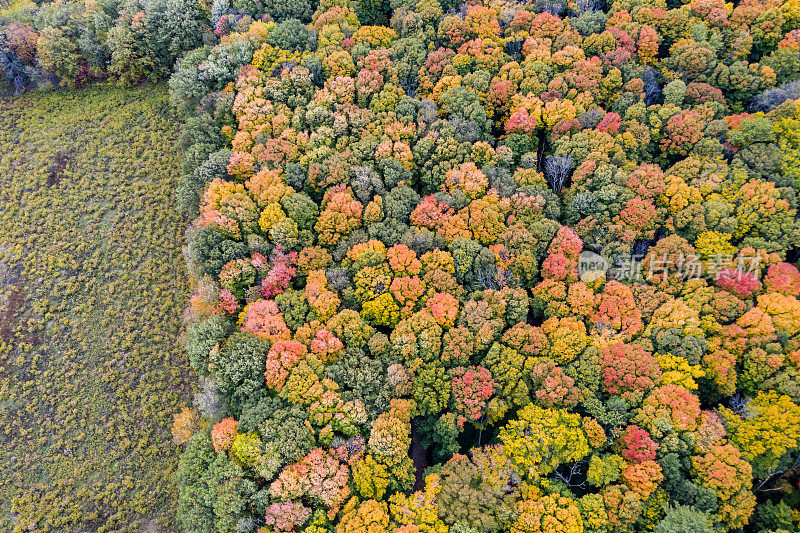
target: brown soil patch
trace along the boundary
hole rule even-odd
[[[74,150],[68,151],[61,151],[56,154],[52,162],[48,168],[48,174],[47,185],[50,187],[58,185],[63,176],[63,172],[66,167],[73,158],[74,156]]]
[[[6,308],[0,310],[0,338],[5,342],[9,342],[14,332],[15,327],[19,320],[19,313],[24,301],[24,295],[20,289],[14,289],[9,296]]]

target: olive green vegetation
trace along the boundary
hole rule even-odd
[[[190,370],[178,340],[187,290],[181,254],[184,221],[173,206],[173,193],[180,175],[176,146],[179,124],[170,110],[165,86],[123,90],[99,86],[85,91],[27,95],[13,100],[0,100],[0,415],[0,529],[45,531],[174,530],[176,490],[171,477],[179,454],[171,439],[172,414],[191,402]]]

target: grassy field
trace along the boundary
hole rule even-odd
[[[96,88],[83,91],[28,95],[12,100],[0,100],[0,400],[0,530],[69,531],[173,531],[176,492],[170,478],[179,457],[170,435],[172,413],[191,403],[188,362],[178,343],[186,289],[181,256],[183,221],[173,208],[173,192],[180,173],[176,144],[179,125],[170,111],[165,87],[144,87],[137,89]]]

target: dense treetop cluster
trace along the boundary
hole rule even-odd
[[[217,0],[206,12],[220,42],[181,55],[170,81],[174,106],[187,116],[182,138],[184,158],[178,204],[196,219],[188,233],[187,262],[194,291],[187,313],[187,353],[202,382],[196,401],[204,420],[188,410],[176,418],[175,437],[186,445],[177,476],[181,494],[178,515],[186,531],[369,532],[791,531],[798,527],[800,502],[800,273],[793,265],[800,242],[796,193],[800,180],[800,3],[769,0],[614,1],[454,2],[431,0],[323,0],[318,4]],[[147,31],[147,8],[125,10],[116,24]],[[38,27],[16,22],[5,29],[5,44]]]
[[[214,45],[216,40],[205,13],[209,10],[203,3],[190,0],[153,0],[141,3],[136,0],[118,0],[60,1],[37,6],[30,0],[19,0],[8,9],[0,12],[0,92],[11,90],[17,93],[33,87],[47,88],[55,86],[76,88],[95,80],[110,79],[127,86],[168,76],[172,71],[176,59],[184,52],[205,44]]]
[[[181,488],[180,518],[187,531],[421,532],[458,531],[790,531],[798,522],[797,455],[800,444],[800,273],[791,264],[800,236],[796,215],[800,61],[800,11],[794,3],[692,1],[683,5],[632,2],[441,4],[434,0],[382,3],[327,0],[309,16],[285,13],[234,32],[238,13],[215,11],[215,25],[230,31],[216,48],[185,55],[171,81],[174,104],[188,113],[180,205],[199,214],[190,232],[187,259],[195,290],[189,309],[188,354],[204,383],[198,402],[209,423],[188,440],[178,477]],[[584,269],[589,251],[606,262]]]

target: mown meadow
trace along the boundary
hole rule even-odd
[[[0,377],[0,530],[174,531],[176,490],[171,477],[178,460],[170,432],[172,414],[191,402],[190,372],[179,338],[187,287],[181,254],[184,220],[171,205],[180,167],[176,144],[180,132],[164,86],[146,86],[127,90],[100,86],[77,92],[61,91],[0,100]]]

